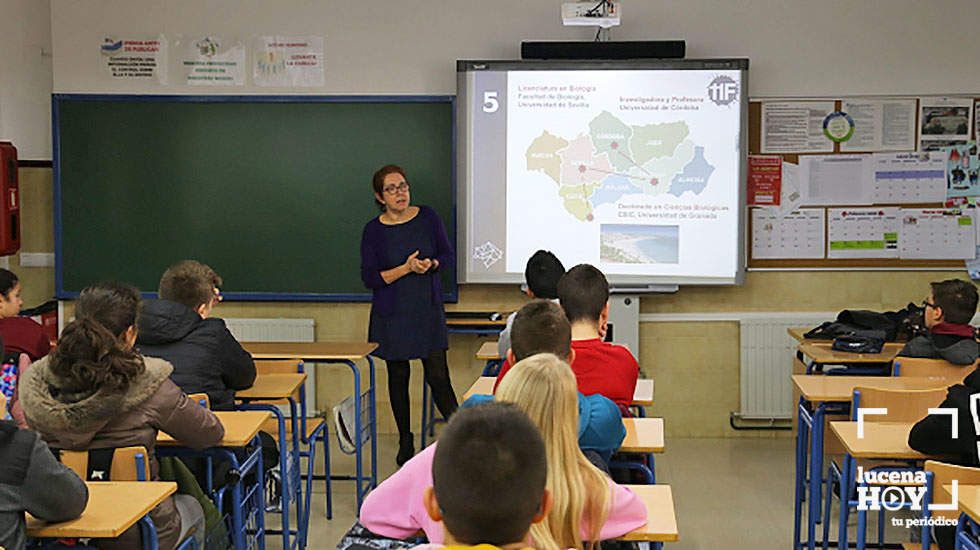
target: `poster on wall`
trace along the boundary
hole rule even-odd
[[[841,152],[896,151],[914,151],[915,144],[916,99],[842,99],[842,111],[850,115],[855,122],[855,132],[851,139],[841,143]]]
[[[973,100],[969,98],[924,97],[920,99],[919,136],[919,151],[936,151],[958,145],[963,145],[969,140],[973,119]]]
[[[244,86],[245,64],[245,45],[239,40],[208,35],[182,36],[175,39],[175,50],[178,52],[181,78],[181,83],[194,86]]]
[[[253,79],[256,86],[297,87],[309,87],[324,86],[324,60],[323,37],[317,36],[260,36],[255,39],[253,66]]]
[[[778,156],[748,155],[748,206],[779,206],[781,197],[780,189],[781,185],[782,158]]]
[[[116,35],[104,35],[100,49],[104,72],[108,79],[115,81],[133,81],[154,82],[160,84],[166,84],[167,78],[167,41],[163,34],[154,36],[136,36],[120,37]]]
[[[835,111],[835,101],[789,101],[785,102],[767,101],[762,103],[762,124],[761,147],[762,153],[777,153],[834,152],[834,144],[824,133],[823,122],[827,115]]]
[[[978,148],[976,142],[967,142],[966,144],[953,146],[943,150],[945,158],[946,198],[963,197],[973,197],[980,196],[980,158],[978,158]]]

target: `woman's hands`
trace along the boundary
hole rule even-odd
[[[423,274],[438,267],[438,261],[433,259],[418,259],[419,251],[416,250],[406,258],[404,265],[412,272],[419,274]]]

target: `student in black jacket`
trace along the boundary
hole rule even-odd
[[[952,421],[948,415],[929,415],[915,424],[910,432],[908,443],[911,448],[925,454],[945,456],[945,461],[967,466],[980,466],[977,447],[980,436],[977,432],[971,410],[971,395],[980,394],[980,369],[974,369],[963,382],[949,387],[946,398],[939,407],[957,409],[956,421],[958,430],[957,438],[952,438]],[[954,545],[955,528],[935,526],[933,532],[940,550],[952,550]]]
[[[970,282],[957,279],[931,283],[931,292],[928,299],[924,301],[924,323],[928,330],[928,334],[915,337],[909,341],[899,354],[899,356],[944,359],[954,364],[969,365],[978,359],[978,345],[971,322],[978,304],[978,295],[976,287]]]
[[[223,281],[211,267],[193,260],[184,260],[168,268],[161,278],[159,289],[159,300],[145,301],[139,320],[138,348],[143,355],[163,358],[174,366],[171,379],[186,393],[207,393],[213,410],[228,410],[234,407],[234,391],[249,388],[254,383],[256,372],[253,360],[229,331],[222,319],[211,316],[212,310],[220,300],[219,287]]]

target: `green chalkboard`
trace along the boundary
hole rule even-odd
[[[134,96],[54,95],[56,217],[56,273],[58,298],[72,298],[85,286],[103,279],[123,280],[153,293],[163,269],[179,259],[195,258],[211,265],[224,277],[226,298],[246,300],[363,300],[371,296],[361,283],[359,244],[363,225],[379,212],[374,203],[370,179],[375,170],[386,163],[400,164],[408,173],[414,203],[431,205],[443,219],[451,241],[455,243],[454,166],[454,106],[452,97],[188,96]],[[455,269],[442,271],[448,300],[456,299]]]

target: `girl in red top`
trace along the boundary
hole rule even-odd
[[[19,316],[23,302],[20,296],[21,290],[21,285],[16,275],[11,271],[4,269],[0,269],[0,335],[4,342],[6,355],[16,357],[21,353],[27,354],[31,360],[35,361],[47,355],[50,350],[50,342],[41,325],[29,318]]]

